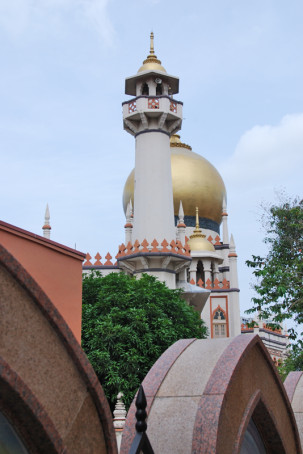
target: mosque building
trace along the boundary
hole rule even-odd
[[[123,128],[135,138],[135,167],[126,180],[123,195],[123,205],[126,218],[125,231],[125,241],[119,248],[115,264],[109,252],[102,263],[100,253],[95,254],[95,261],[88,253],[84,267],[84,272],[99,268],[103,275],[113,272],[123,271],[131,275],[150,274],[165,282],[170,289],[182,288],[184,299],[198,311],[206,323],[211,337],[233,337],[241,333],[237,260],[233,236],[229,237],[227,220],[226,191],[222,178],[213,165],[200,155],[192,151],[190,146],[182,142],[177,132],[181,129],[183,103],[175,98],[179,90],[179,78],[168,74],[155,54],[152,32],[150,43],[150,52],[135,75],[127,78],[125,82],[125,94],[131,97],[123,103]]]

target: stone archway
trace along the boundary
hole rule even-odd
[[[165,352],[148,374],[143,382],[148,404],[148,426],[147,433],[155,453],[162,452],[169,454],[240,454],[246,432],[251,420],[261,435],[268,453],[283,454],[301,453],[299,437],[294,415],[284,388],[273,363],[260,338],[255,335],[239,336],[235,338],[207,340],[183,340],[178,342]],[[122,438],[121,454],[127,454],[133,436],[134,418],[134,409],[133,404],[128,415],[125,431]]]
[[[118,454],[110,409],[102,388],[88,360],[67,324],[47,296],[17,260],[0,245],[0,287],[1,291],[0,308],[0,410],[16,431],[30,453],[78,453],[89,452],[93,454]]]

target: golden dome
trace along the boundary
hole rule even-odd
[[[159,60],[155,54],[154,49],[154,36],[153,32],[151,32],[150,39],[150,53],[147,57],[143,62],[143,65],[139,68],[138,73],[145,71],[160,71],[166,73],[166,72],[165,68],[161,65],[161,61]]]
[[[191,251],[208,251],[215,252],[215,249],[212,243],[206,239],[206,237],[202,232],[199,225],[199,211],[197,206],[196,208],[196,227],[188,242]]]
[[[222,219],[222,210],[223,200],[226,195],[225,185],[219,173],[211,163],[199,154],[193,152],[190,146],[182,143],[178,135],[171,136],[171,154],[172,176],[174,207],[174,214],[178,215],[180,200],[182,201],[185,216],[193,217],[196,207],[198,207],[200,217],[214,221],[219,225]],[[134,169],[130,174],[125,184],[123,195],[123,201],[124,213],[130,199],[134,200]]]

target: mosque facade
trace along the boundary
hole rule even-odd
[[[83,267],[85,272],[95,269],[101,270],[103,275],[122,271],[131,275],[139,276],[145,273],[154,275],[171,289],[182,288],[184,299],[199,312],[208,327],[210,338],[237,336],[241,331],[237,261],[234,238],[229,236],[227,219],[226,192],[223,180],[214,166],[203,157],[192,150],[191,146],[183,143],[177,133],[181,128],[183,103],[175,98],[179,90],[179,79],[167,73],[154,51],[153,34],[151,34],[150,52],[136,74],[125,79],[125,93],[131,98],[123,102],[123,128],[135,138],[135,167],[126,180],[123,195],[123,205],[126,218],[125,229],[125,241],[119,248],[115,262],[110,254],[106,255],[105,262],[98,252],[94,258],[88,254]]]

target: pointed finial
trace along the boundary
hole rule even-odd
[[[194,230],[193,235],[189,236],[191,237],[189,238],[196,237],[206,238],[206,235],[203,234],[199,224],[199,209],[200,208],[196,207],[196,226]]]
[[[184,213],[182,201],[180,199],[179,212],[179,220],[180,222],[184,222]]]
[[[50,215],[48,203],[47,203],[46,207],[45,216],[45,223],[49,223],[50,217]]]
[[[227,214],[227,204],[226,197],[225,194],[223,198],[222,209],[222,214]]]
[[[188,242],[189,246],[192,251],[210,251],[214,252],[216,250],[215,249],[212,243],[206,239],[206,235],[202,233],[202,230],[200,229],[199,220],[199,210],[197,206],[196,208],[196,226]]]
[[[126,219],[128,220],[131,216],[131,210],[132,212],[131,207],[131,203],[130,201],[127,205],[126,214]]]
[[[230,239],[230,249],[236,250],[234,249],[236,248],[234,239],[233,234],[231,234]]]
[[[147,424],[146,421],[147,415],[146,411],[147,403],[143,387],[144,386],[140,385],[139,389],[135,403],[137,410],[135,415],[137,421],[135,426],[137,432],[142,433],[140,432],[145,432],[147,428]]]
[[[153,55],[154,53],[154,34],[155,33],[151,32],[150,37],[150,55]]]
[[[127,414],[123,400],[123,393],[119,392],[117,396],[117,400],[113,414],[114,414],[114,428],[117,429],[123,429],[123,428],[125,424],[126,416],[126,412]]]
[[[196,209],[196,229],[199,230],[200,230],[199,219],[199,210],[197,206]]]
[[[45,214],[44,224],[42,228],[43,230],[43,236],[48,239],[50,239],[50,232],[51,228],[50,223],[50,215],[48,203],[47,203],[46,207]]]

